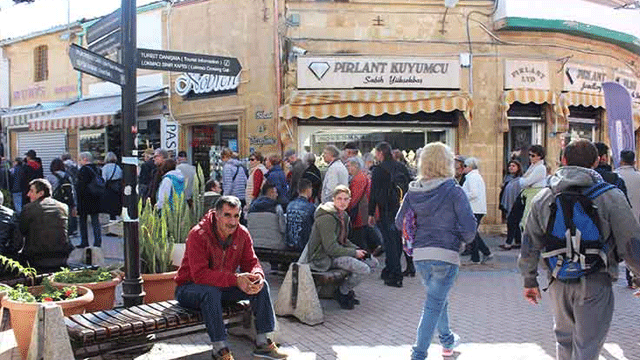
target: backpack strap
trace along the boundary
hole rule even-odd
[[[596,184],[591,187],[585,191],[584,195],[591,199],[594,199],[599,196],[603,193],[609,190],[616,188],[616,186],[603,181]]]

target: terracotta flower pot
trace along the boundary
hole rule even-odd
[[[28,303],[12,300],[5,296],[2,300],[2,306],[10,310],[10,314],[11,324],[14,334],[22,359],[26,359],[28,354],[29,345],[30,345],[33,326],[38,309],[40,303]],[[65,316],[84,313],[86,305],[93,300],[93,294],[91,290],[85,287],[77,286],[78,298],[54,302],[61,306]],[[37,295],[43,292],[44,286],[33,286],[28,289],[32,294]]]
[[[115,277],[109,281],[86,283],[79,283],[75,284],[54,282],[52,275],[50,278],[51,284],[58,287],[79,286],[85,287],[91,290],[94,295],[93,301],[86,306],[86,311],[90,312],[113,309],[115,301],[115,288],[121,281],[120,277]]]
[[[169,272],[158,274],[140,274],[144,282],[143,287],[146,294],[144,299],[144,303],[149,303],[165,301],[174,299],[174,295],[176,287],[174,279],[178,271]]]

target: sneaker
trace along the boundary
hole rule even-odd
[[[460,341],[460,336],[453,332],[454,340],[453,344],[446,346],[443,345],[442,350],[442,356],[444,357],[448,357],[453,356],[454,352],[454,348],[455,348],[459,345]]]
[[[489,255],[484,255],[483,253],[481,263],[484,264],[493,260],[494,256],[494,255],[490,253]]]
[[[360,301],[359,300],[355,298],[355,294],[354,290],[350,290],[348,294],[346,295],[349,296],[351,298],[355,306],[360,304]]]
[[[514,247],[510,244],[503,244],[499,245],[499,247],[502,251],[503,250],[507,251],[512,249]]]
[[[234,358],[232,354],[228,348],[223,348],[216,353],[212,353],[212,359],[215,360],[234,360]]]
[[[252,354],[256,357],[266,359],[287,359],[288,355],[284,353],[269,339],[267,344],[259,346],[258,345]]]
[[[349,294],[345,295],[341,294],[338,287],[338,289],[336,289],[334,293],[334,297],[340,305],[341,309],[352,310],[354,309],[355,302],[355,298],[351,297],[350,296]]]

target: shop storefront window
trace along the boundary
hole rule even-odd
[[[535,104],[523,104],[516,102],[511,105],[508,112],[509,128],[509,132],[505,134],[504,142],[505,156],[505,165],[510,159],[515,159],[519,161],[525,170],[529,166],[528,151],[531,145],[544,145],[544,124],[542,110],[542,106]]]
[[[407,128],[363,127],[332,127],[310,126],[300,126],[299,131],[301,143],[300,147],[306,152],[311,152],[317,155],[322,154],[324,147],[328,145],[334,145],[341,149],[349,142],[355,142],[362,154],[371,152],[379,142],[386,141],[395,149],[400,149],[407,157],[410,162],[415,162],[415,154],[418,149],[429,143],[439,141],[445,143],[454,148],[455,128]],[[319,155],[317,161],[322,162]]]
[[[569,119],[569,131],[563,135],[563,142],[565,146],[571,141],[581,139],[586,139],[594,142],[598,141],[598,125],[602,110],[598,108],[579,106],[569,106],[570,115],[568,121]]]
[[[106,154],[107,150],[107,142],[106,131],[103,127],[103,129],[96,129],[80,130],[78,135],[79,147],[78,147],[80,152],[91,152],[93,156],[95,161],[102,162]]]
[[[194,165],[200,165],[204,172],[206,179],[211,177],[218,178],[221,176],[222,163],[220,159],[220,153],[223,147],[228,147],[234,151],[238,152],[238,129],[237,125],[225,125],[214,124],[210,125],[197,125],[191,127],[191,131],[190,146],[192,150],[192,156]]]

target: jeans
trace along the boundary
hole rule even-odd
[[[81,237],[81,242],[80,246],[85,247],[89,246],[88,242],[88,238],[87,217],[90,216],[91,220],[94,237],[94,247],[101,247],[101,241],[102,243],[101,234],[101,227],[99,219],[99,214],[79,214],[79,221]]]
[[[12,193],[13,202],[14,206],[14,211],[15,209],[16,214],[19,214],[21,212],[22,208],[22,201],[23,197],[21,192],[19,193]]]
[[[377,224],[382,234],[384,242],[385,258],[385,270],[388,276],[388,279],[395,280],[402,280],[403,276],[402,275],[401,265],[400,261],[402,253],[402,242],[399,230],[396,228],[393,216],[388,215],[386,216],[382,215],[379,222]]]
[[[454,283],[457,277],[459,266],[454,264],[433,260],[419,260],[414,262],[417,271],[421,276],[423,284],[426,289],[426,297],[424,306],[417,332],[416,342],[412,349],[411,360],[425,360],[434,333],[437,327],[440,343],[444,346],[451,346],[454,342],[454,336],[449,327],[448,310],[448,294]]]
[[[274,331],[275,325],[275,316],[271,302],[268,283],[265,281],[262,289],[257,295],[248,295],[236,287],[219,287],[190,283],[181,285],[176,288],[175,296],[180,305],[197,310],[200,310],[209,336],[212,342],[226,341],[227,335],[223,319],[222,304],[226,302],[235,302],[241,300],[250,300],[252,311],[255,317],[255,325],[257,334],[263,334]]]
[[[475,238],[472,244],[471,257],[471,262],[479,262],[480,260],[479,252],[482,252],[483,255],[487,256],[491,254],[490,250],[479,235],[479,231],[477,229]],[[485,214],[474,214],[476,218],[479,227],[480,222],[484,215]]]

